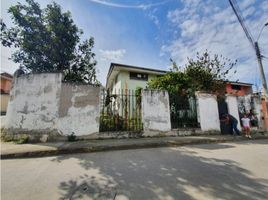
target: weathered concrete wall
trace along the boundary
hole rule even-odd
[[[230,115],[234,116],[238,121],[238,122],[240,121],[238,108],[238,104],[237,97],[233,95],[226,95],[226,102],[228,107],[228,111]],[[237,126],[239,130],[240,128],[241,130],[241,126],[239,122]]]
[[[200,118],[200,122],[201,130],[206,132],[209,131],[215,131],[219,132],[220,130],[220,125],[218,108],[217,99],[216,95],[208,94],[200,92],[196,92],[196,95],[198,103],[198,111]]]
[[[25,130],[26,131],[36,130],[48,132],[56,129],[56,125],[58,114],[58,105],[60,96],[60,92],[62,79],[62,75],[53,73],[44,73],[40,74],[35,74],[25,75],[14,79],[13,87],[11,90],[10,99],[7,111],[7,117],[5,125],[7,129],[19,129],[21,131]]]
[[[154,134],[157,134],[157,131],[171,131],[170,115],[169,100],[169,96],[167,91],[147,90],[143,90],[142,95],[142,118],[144,130],[145,135],[149,134],[150,136],[150,132],[154,132]]]
[[[7,112],[7,116],[5,124],[5,128],[14,133],[27,133],[38,134],[63,135],[67,135],[74,133],[78,136],[91,134],[97,132],[99,128],[99,107],[100,88],[89,85],[77,85],[65,83],[62,83],[62,74],[58,73],[44,73],[40,74],[24,75],[15,79],[11,93],[10,100]]]
[[[257,96],[253,96],[254,110],[256,113],[256,114],[258,121],[258,128],[263,129],[264,129],[264,126],[262,116],[262,108],[261,97]]]
[[[99,131],[100,99],[100,87],[96,87],[88,85],[80,85],[74,84],[62,83],[60,98],[59,109],[59,115],[58,122],[57,126],[60,131],[66,134],[74,133],[78,136],[91,134]]]

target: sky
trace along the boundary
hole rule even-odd
[[[130,65],[166,70],[170,68],[170,58],[177,62],[178,66],[184,67],[187,62],[187,58],[195,58],[197,52],[203,52],[207,49],[212,54],[218,54],[233,60],[237,60],[237,64],[235,68],[236,74],[230,73],[229,80],[247,82],[254,84],[254,90],[260,89],[260,80],[257,62],[255,54],[229,4],[228,0],[54,0],[62,7],[63,11],[70,11],[77,26],[85,32],[81,39],[86,39],[92,36],[95,40],[94,52],[96,53],[97,67],[97,77],[105,86],[107,73],[111,62],[115,62]],[[245,23],[255,41],[264,24],[268,21],[268,0],[236,0],[245,19]],[[1,46],[1,71],[13,73],[19,65],[8,59],[14,50],[6,48]],[[258,41],[262,54],[267,57],[262,60],[266,77],[268,73],[268,26],[264,28]],[[10,6],[16,4],[17,0],[1,0],[1,17],[9,27],[12,26],[10,17],[7,10]],[[37,0],[43,9],[52,0]]]

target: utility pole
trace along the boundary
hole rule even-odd
[[[260,74],[261,79],[262,83],[262,87],[263,91],[262,91],[265,96],[268,97],[267,83],[266,80],[263,67],[262,62],[262,58],[259,47],[258,42],[255,42],[254,45],[255,45],[255,49],[258,63]]]
[[[264,27],[267,26],[268,26],[268,23],[264,24],[264,25],[261,30],[255,43],[249,31],[245,25],[244,22],[241,12],[237,4],[236,0],[229,0],[229,2],[239,22],[242,27],[244,32],[250,43],[254,49],[255,52],[257,57],[260,74],[261,79],[262,83],[262,92],[265,97],[268,98],[268,93],[266,80],[263,68],[262,61],[262,57],[258,44],[258,40],[261,34]]]

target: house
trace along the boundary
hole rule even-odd
[[[109,71],[107,76],[106,87],[106,88],[110,90],[114,93],[117,93],[117,91],[124,89],[134,90],[139,87],[144,88],[146,88],[149,81],[155,77],[163,75],[167,73],[167,71],[140,67],[121,64],[115,63],[111,63]],[[228,94],[232,94],[238,96],[245,96],[252,93],[252,84],[248,83],[236,82],[229,81],[227,82],[226,83],[226,93]]]
[[[106,87],[108,89],[112,90],[112,92],[117,93],[117,91],[124,89],[134,90],[139,87],[144,88],[148,87],[147,86],[148,81],[149,81],[158,76],[164,75],[167,71],[155,69],[146,68],[140,67],[121,64],[115,63],[111,63],[109,71],[107,76]]]
[[[231,82],[226,82],[226,93],[228,94],[232,94],[238,96],[245,96],[249,94],[252,94],[253,90],[252,89],[252,84],[248,83],[238,82],[233,82],[229,81]]]
[[[1,115],[4,115],[6,113],[7,109],[7,107],[9,99],[9,94],[11,89],[13,76],[5,72],[0,74],[1,84],[1,95],[0,93],[1,101]]]

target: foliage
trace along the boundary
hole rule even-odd
[[[74,132],[71,133],[73,134],[68,135],[67,138],[69,142],[73,142],[76,141],[76,136]]]
[[[129,118],[125,118],[116,114],[110,114],[110,115],[103,113],[100,117],[100,132],[111,131],[125,131],[129,130],[134,131],[141,131],[142,127],[142,123],[141,118],[135,117]]]
[[[142,99],[141,94],[143,88],[141,87],[137,87],[135,91],[136,103],[137,107],[137,111],[138,113],[141,108],[141,103]]]
[[[92,51],[94,44],[94,40],[91,36],[91,38],[80,43],[80,36],[84,33],[75,25],[70,13],[71,12],[63,12],[60,6],[54,2],[41,9],[39,4],[33,0],[26,0],[26,4],[24,5],[18,2],[16,5],[12,6],[8,9],[14,26],[9,29],[1,19],[1,41],[3,46],[10,47],[14,47],[18,50],[13,54],[11,59],[16,63],[19,63],[21,69],[27,72],[37,73],[44,72],[63,72],[65,75],[65,80],[89,83],[96,83],[96,73],[95,69],[96,63],[94,59],[95,55]]]
[[[29,142],[29,136],[26,134],[20,134],[16,135],[12,134],[4,133],[1,135],[1,140],[4,142],[13,142],[17,144],[24,144]]]
[[[237,62],[231,62],[231,60],[218,55],[210,56],[208,51],[206,51],[201,55],[197,52],[197,59],[188,59],[188,62],[183,70],[180,70],[175,62],[171,60],[173,67],[170,72],[160,77],[158,77],[149,82],[149,87],[153,89],[161,89],[166,90],[170,93],[176,93],[182,96],[193,96],[196,91],[203,91],[221,94],[225,93],[225,85],[224,81],[227,81],[227,76],[230,71],[234,66]]]

